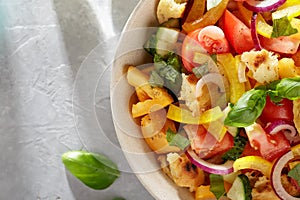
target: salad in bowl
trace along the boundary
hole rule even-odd
[[[165,179],[180,189],[184,188],[190,195],[191,199],[201,200],[214,199],[248,200],[273,199],[295,200],[300,198],[300,48],[300,2],[296,0],[159,0],[154,4],[157,29],[147,37],[143,44],[144,53],[151,62],[138,64],[130,63],[122,67],[126,82],[134,92],[130,99],[125,105],[129,105],[129,113],[137,126],[142,141],[153,154],[153,159],[160,167]],[[117,110],[113,108],[113,114],[116,119]],[[139,53],[132,56],[138,57]]]

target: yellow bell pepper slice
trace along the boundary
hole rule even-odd
[[[234,171],[238,171],[244,169],[250,169],[257,170],[261,172],[268,178],[270,178],[272,166],[272,163],[266,160],[259,156],[247,156],[239,158],[233,164]]]
[[[296,28],[298,32],[289,36],[289,37],[294,38],[300,40],[300,19],[296,18],[292,18],[290,22],[293,28]]]
[[[258,13],[257,22],[257,30],[258,34],[263,36],[267,38],[271,38],[272,30],[273,32],[273,27],[266,22],[262,15]],[[249,10],[244,7],[242,2],[239,2],[237,3],[239,12],[243,18],[243,21],[249,26],[250,26],[251,20],[251,18],[253,14],[253,12]]]
[[[223,117],[225,115],[224,114],[219,106],[215,107],[204,112],[199,116],[197,117],[193,116],[192,112],[186,109],[178,107],[173,104],[172,103],[169,107],[167,114],[167,118],[172,120],[178,122],[186,124],[206,124],[219,119]]]
[[[280,79],[286,78],[290,78],[299,76],[300,74],[298,74],[297,69],[297,68],[293,59],[291,58],[283,58],[278,61],[278,72]]]
[[[217,120],[215,121],[213,121],[208,124],[203,124],[204,128],[211,134],[215,137],[215,139],[219,141],[220,142],[224,137],[227,131],[227,129],[221,121]]]
[[[292,147],[291,146],[291,151],[292,151],[294,156],[296,157],[300,156],[300,144],[297,145]]]
[[[300,1],[298,0],[287,0],[284,4],[280,6],[277,10],[281,10],[285,8],[300,4]]]
[[[195,195],[195,200],[205,200],[214,199],[216,198],[214,194],[210,191],[210,185],[203,185],[199,186],[196,190]]]
[[[283,17],[287,16],[287,17],[290,21],[291,19],[300,15],[300,4],[296,5],[290,6],[280,10],[278,10],[272,13],[272,19],[279,19]]]
[[[230,88],[230,102],[232,103],[236,103],[241,96],[245,93],[245,87],[244,83],[241,83],[238,78],[238,66],[236,62],[234,57],[229,53],[225,53],[227,54],[218,54],[217,57],[217,61],[224,67],[226,76],[227,76],[229,82]]]

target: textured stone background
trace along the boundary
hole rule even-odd
[[[0,0],[0,152],[0,199],[23,200],[50,200],[93,199],[107,200],[120,196],[130,200],[152,199],[129,169],[126,161],[118,148],[118,144],[112,127],[109,103],[109,71],[107,67],[121,31],[126,21],[138,0],[4,0]],[[103,191],[90,190],[66,171],[61,161],[61,155],[67,150],[86,149],[103,153],[109,155],[119,166],[124,171],[121,176],[110,188]]]

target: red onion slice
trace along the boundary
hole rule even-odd
[[[221,165],[213,164],[206,161],[198,157],[194,151],[192,149],[188,149],[186,152],[187,157],[190,159],[193,164],[205,171],[209,173],[222,175],[229,174],[233,172],[233,161],[228,161],[225,163]]]
[[[282,156],[274,163],[271,174],[271,181],[273,189],[279,198],[283,200],[299,200],[300,198],[297,198],[292,196],[288,193],[286,191],[283,186],[281,182],[281,176],[282,170],[288,161],[289,161],[294,158],[293,152],[291,151],[288,152]]]
[[[270,134],[275,134],[279,132],[283,132],[286,138],[292,146],[300,143],[300,137],[292,123],[284,120],[277,120],[267,124],[266,128],[265,126],[265,131]]]
[[[254,43],[255,49],[256,50],[258,51],[262,50],[262,49],[258,36],[256,28],[257,24],[256,26],[257,22],[257,13],[254,12],[251,19],[251,36]]]
[[[248,1],[244,1],[243,5],[248,9],[255,12],[267,12],[275,10],[280,6],[286,2],[286,0],[252,0],[246,0]]]
[[[266,127],[265,128],[266,132],[270,134],[275,134],[281,131],[289,131],[291,136],[293,137],[297,135],[297,132],[294,126],[290,123],[284,120],[278,120],[268,123]]]

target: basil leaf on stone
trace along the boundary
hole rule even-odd
[[[261,87],[263,88],[255,88],[250,90],[243,94],[241,98],[238,101],[232,108],[225,119],[224,124],[230,126],[241,127],[245,127],[250,125],[254,123],[259,116],[261,115],[262,111],[265,106],[266,102],[266,96],[267,92],[265,88]]]
[[[89,187],[93,189],[100,190],[104,189],[110,186],[120,175],[117,165],[108,158],[102,154],[92,153],[84,151],[70,151],[62,154],[62,161],[67,169],[77,178]]]

